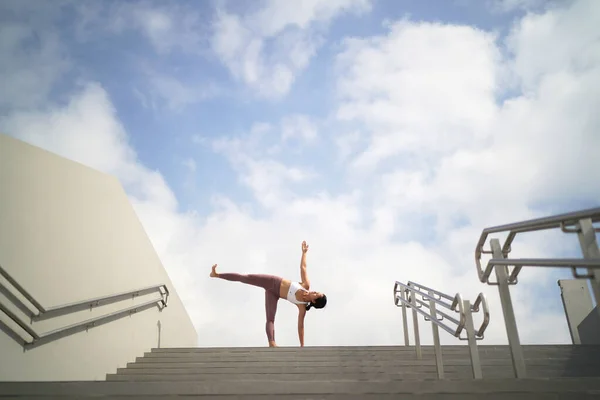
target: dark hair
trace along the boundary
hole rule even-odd
[[[327,303],[327,299],[326,295],[323,294],[323,296],[316,299],[315,302],[311,302],[305,306],[307,311],[312,307],[319,309],[323,308],[325,307]]]

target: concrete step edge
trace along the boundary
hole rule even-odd
[[[452,380],[441,380],[362,382],[313,381],[309,382],[287,381],[271,382],[268,386],[261,382],[188,382],[184,381],[172,383],[158,382],[121,382],[117,381],[87,382],[5,382],[0,384],[0,396],[31,396],[48,395],[59,396],[63,395],[80,396],[107,395],[125,395],[130,394],[141,395],[235,395],[262,394],[267,395],[290,394],[333,394],[394,393],[398,394],[455,393],[500,393],[504,392],[553,393],[600,393],[600,378],[574,378],[568,379],[553,378],[542,379]]]

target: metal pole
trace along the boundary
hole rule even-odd
[[[520,342],[509,286],[508,281],[508,266],[495,266],[494,268],[498,284],[499,295],[501,303],[512,359],[514,371],[517,378],[526,378],[526,368],[522,349]],[[493,257],[497,259],[501,259],[505,258],[502,252],[499,239],[491,239],[490,244],[492,249]]]
[[[579,228],[577,232],[583,256],[586,259],[600,258],[600,249],[599,249],[593,224],[591,218],[579,220]],[[594,269],[588,269],[588,274],[594,274],[594,278],[589,279],[592,287],[592,291],[596,301],[596,305],[600,304],[600,277],[598,271],[594,271]]]
[[[418,323],[418,317],[416,309],[417,307],[416,296],[415,292],[411,289],[411,293],[410,293],[412,308],[413,320],[415,339],[416,354],[418,359],[421,359],[422,357],[420,342],[419,330]]]
[[[442,357],[442,351],[440,343],[438,325],[432,321],[437,320],[436,306],[434,301],[430,299],[429,301],[430,309],[431,322],[432,326],[434,346],[436,363],[437,374],[439,379],[444,379],[444,371]],[[428,294],[433,297],[434,293],[429,290]]]
[[[471,361],[472,370],[474,379],[482,379],[482,372],[480,359],[478,351],[472,314],[472,308],[471,304],[469,300],[463,300],[463,307],[465,314],[465,327],[467,334],[468,343]]]
[[[403,320],[404,340],[405,346],[409,347],[409,338],[408,325],[407,318],[406,305],[403,301],[402,304],[402,316]],[[401,296],[402,300],[407,300],[406,292],[406,288],[401,288]]]

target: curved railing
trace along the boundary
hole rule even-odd
[[[402,308],[405,345],[409,345],[408,323],[406,309],[410,307],[413,311],[413,326],[415,337],[415,347],[417,358],[422,359],[417,313],[421,314],[426,321],[430,321],[432,325],[437,372],[440,379],[444,377],[442,354],[439,338],[439,327],[458,339],[468,341],[474,378],[478,379],[482,378],[481,367],[476,342],[484,338],[484,333],[490,321],[490,316],[488,304],[484,294],[480,293],[473,304],[463,298],[460,293],[452,296],[411,281],[405,284],[397,281],[394,286],[394,301],[395,305]],[[475,331],[472,314],[483,310],[483,320],[479,328]],[[437,307],[441,307],[458,314],[458,319],[444,311],[442,311]],[[448,321],[456,325],[455,329],[443,321]],[[467,335],[461,337],[463,330]]]
[[[577,275],[576,268],[583,267],[596,269],[600,267],[600,260],[594,260],[593,254],[584,254],[585,259],[511,259],[508,263],[505,259],[512,250],[512,244],[518,233],[523,233],[560,228],[564,233],[580,233],[580,242],[595,232],[599,232],[600,228],[593,227],[593,223],[600,221],[600,207],[586,210],[503,225],[487,228],[483,230],[477,243],[475,251],[475,259],[478,275],[481,282],[491,285],[498,285],[498,282],[490,282],[489,278],[495,265],[511,265],[515,267],[509,275],[509,284],[516,284],[518,275],[523,266],[550,267],[568,267],[573,269],[573,273],[576,278],[588,278],[593,277],[593,273],[589,272],[585,275]],[[509,232],[498,254],[494,254],[493,247],[485,251],[484,246],[489,235],[493,233],[502,233]],[[493,258],[489,260],[486,269],[482,269],[481,260],[482,254],[492,254]]]
[[[600,228],[593,225],[600,220],[600,208],[594,208],[585,210],[487,228],[483,230],[477,243],[475,251],[475,259],[478,276],[480,281],[489,285],[498,286],[499,293],[514,371],[517,378],[526,378],[526,370],[523,352],[520,343],[509,286],[518,284],[518,276],[523,267],[555,267],[570,268],[575,279],[589,279],[597,305],[600,301],[600,276],[597,272],[600,267],[600,251],[595,232],[600,232]],[[561,229],[562,233],[577,234],[583,258],[545,258],[541,259],[520,258],[514,259],[508,258],[515,238],[518,234],[551,229]],[[483,249],[489,234],[509,232],[502,246],[498,238],[490,238],[490,250]],[[492,258],[488,261],[485,269],[482,268],[481,254],[491,254]],[[578,272],[577,268],[586,268],[587,272],[583,274]],[[490,281],[491,273],[495,272],[496,281]]]
[[[9,319],[30,336],[30,338],[23,338],[21,334],[5,323],[0,320],[0,327],[15,340],[27,348],[34,347],[95,327],[150,308],[157,307],[161,310],[167,306],[169,294],[169,290],[165,284],[160,284],[82,301],[49,308],[44,307],[26,290],[0,266],[0,275],[24,298],[31,304],[31,308],[20,299],[0,281],[0,292],[17,308],[30,319],[30,323],[26,322],[6,305],[0,302],[0,311],[6,315]],[[148,294],[156,292],[161,296],[148,301],[110,313],[86,320],[45,333],[38,333],[31,325],[35,322],[49,319],[83,310],[90,310],[99,307]]]

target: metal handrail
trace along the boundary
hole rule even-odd
[[[394,301],[397,307],[399,300],[409,308],[413,307],[408,301],[396,296],[398,286],[402,287],[403,289],[411,291],[412,293],[420,295],[424,299],[433,301],[438,305],[442,306],[452,311],[458,312],[460,316],[460,320],[455,330],[453,330],[447,325],[443,324],[441,320],[436,319],[432,322],[453,336],[459,337],[465,326],[465,312],[463,308],[462,294],[458,293],[453,297],[446,295],[452,299],[452,304],[448,304],[427,293],[424,293],[417,289],[411,286],[412,281],[407,284],[401,282],[397,282],[394,286]],[[415,310],[426,318],[431,318],[431,315],[428,314],[420,308],[415,307]],[[421,304],[427,306],[423,301]],[[418,285],[420,287],[424,288],[424,286]]]
[[[394,285],[394,305],[402,307],[405,346],[409,345],[408,325],[406,313],[406,308],[411,308],[413,312],[413,322],[415,333],[415,348],[418,359],[422,358],[417,313],[421,314],[427,321],[432,323],[437,372],[440,379],[444,378],[442,355],[439,338],[438,327],[461,340],[468,340],[474,379],[482,378],[481,368],[476,342],[484,338],[484,333],[490,321],[490,316],[488,304],[484,294],[480,293],[473,304],[464,300],[461,294],[457,293],[454,297],[420,284],[410,281],[406,284],[396,281]],[[484,317],[479,329],[475,330],[471,313],[480,311],[480,306],[483,311]],[[438,305],[460,314],[458,320],[442,311],[436,309]],[[445,319],[457,325],[455,330],[443,322]],[[466,330],[466,338],[461,337],[462,330]],[[453,302],[452,303],[444,302],[443,299]],[[438,313],[443,317],[438,320]],[[425,311],[428,307],[429,312]]]
[[[411,285],[422,288],[435,293],[454,302],[450,304],[445,303],[428,294],[420,292],[418,294],[424,299],[434,301],[437,305],[441,305],[450,310],[459,313],[461,321],[457,321],[451,317],[446,315],[440,311],[436,310],[438,314],[444,314],[445,318],[458,325],[455,331],[440,322],[444,319],[431,321],[452,335],[464,341],[468,339],[460,337],[465,325],[465,315],[464,302],[461,294],[457,293],[454,297],[431,289],[411,281],[406,284],[397,281],[394,287],[395,305],[398,306],[398,301],[404,303],[408,308],[412,308],[410,301],[400,298],[396,295],[398,286],[408,289],[412,292],[417,292],[412,289]],[[479,306],[483,307],[483,320],[477,332],[478,341],[484,339],[484,333],[489,324],[490,318],[489,306],[486,297],[483,293],[479,293],[475,301],[471,307],[471,312],[480,312]],[[415,307],[415,310],[425,317],[425,321],[430,321],[431,316],[429,315],[419,307]],[[423,305],[427,306],[426,302],[414,299]]]
[[[33,311],[8,289],[0,283],[0,292],[6,296],[12,303],[31,319],[31,323],[83,310],[110,304],[130,298],[135,298],[156,291],[160,293],[161,297],[141,304],[84,321],[43,334],[39,334],[22,319],[5,305],[0,302],[0,310],[11,320],[30,336],[31,340],[23,340],[22,344],[29,347],[36,346],[63,337],[81,330],[85,330],[121,317],[158,305],[160,310],[168,306],[169,288],[164,284],[159,284],[138,289],[53,307],[45,308],[13,278],[0,265],[0,275],[5,279],[28,301],[33,305],[37,312]],[[0,323],[18,337],[22,337],[16,331],[0,320]]]
[[[34,321],[44,320],[79,311],[107,305],[133,297],[133,298],[147,294],[156,291],[164,290],[168,299],[169,291],[165,284],[158,284],[115,294],[103,296],[72,303],[45,308],[13,278],[8,273],[7,271],[0,266],[0,275],[6,279],[13,287],[35,307],[36,311],[32,311],[19,299],[8,290],[1,291],[14,302],[19,303],[17,306]],[[4,287],[0,283],[0,288]]]
[[[455,330],[452,329],[448,326],[442,323],[442,320],[438,319],[431,319],[431,315],[424,311],[420,308],[414,307],[415,310],[426,318],[426,321],[430,321],[435,324],[449,333],[453,336],[458,337],[464,328],[464,312],[462,302],[459,304],[460,310],[451,310],[459,313],[460,319]],[[404,304],[409,308],[413,308],[410,300],[406,300],[396,296],[396,304],[398,307],[398,301]],[[423,305],[427,306],[426,302],[415,299],[415,301],[419,302]],[[433,297],[429,296],[425,296],[430,300],[435,301]],[[457,321],[450,318],[446,318],[452,322]],[[436,304],[444,305],[446,304],[436,302]],[[400,284],[404,287],[408,287],[406,285]],[[438,310],[437,313],[441,313]]]
[[[574,212],[566,213],[548,217],[544,217],[520,222],[485,228],[482,232],[476,246],[475,253],[475,259],[479,278],[481,282],[493,285],[498,284],[489,281],[489,274],[485,274],[481,265],[481,254],[492,254],[492,250],[484,250],[484,246],[489,234],[494,233],[509,232],[509,233],[502,247],[502,253],[505,258],[510,253],[512,243],[518,233],[531,232],[559,228],[564,232],[570,233],[578,231],[568,228],[568,226],[577,225],[581,219],[589,219],[592,223],[600,221],[600,207]],[[516,265],[517,271],[510,275],[515,277],[514,285],[516,282],[516,277],[521,268]],[[600,228],[593,228],[596,232],[600,231]]]
[[[479,306],[481,305],[483,309],[483,313],[484,317],[482,323],[479,328],[476,332],[476,337],[484,338],[484,333],[488,326],[490,321],[490,315],[489,306],[486,298],[484,294],[480,293],[476,299],[472,306],[472,312],[479,312]]]
[[[513,266],[515,267],[509,277],[509,282],[516,282],[517,276],[521,268],[525,266],[534,267],[549,267],[570,268],[574,269],[583,267],[593,269],[600,269],[600,259],[579,259],[575,258],[563,259],[497,259],[493,258],[489,260],[483,275],[484,282],[487,282],[495,266]],[[583,277],[591,277],[594,275],[584,275]]]
[[[161,297],[135,306],[130,307],[107,314],[80,322],[48,332],[40,334],[30,327],[20,318],[0,302],[0,311],[4,312],[8,317],[31,336],[31,340],[22,339],[18,333],[4,322],[0,321],[1,325],[9,329],[14,334],[13,338],[26,348],[33,348],[76,333],[82,331],[86,331],[90,329],[138,312],[157,306],[161,311],[167,306],[165,299]]]
[[[600,276],[597,272],[600,267],[600,250],[596,236],[596,232],[600,232],[600,228],[593,225],[600,220],[600,207],[585,210],[487,228],[483,230],[477,243],[475,251],[475,258],[478,276],[481,282],[497,286],[504,316],[504,320],[515,374],[516,378],[526,378],[526,369],[523,351],[521,347],[509,286],[518,284],[518,275],[523,267],[554,267],[571,268],[573,276],[577,279],[589,279],[597,303],[600,303]],[[527,258],[511,259],[506,256],[511,252],[512,243],[518,233],[531,232],[558,228],[565,233],[573,233],[577,234],[583,258],[555,258],[533,259]],[[509,232],[502,246],[498,238],[490,238],[490,250],[483,250],[489,233]],[[492,255],[484,271],[481,264],[481,257],[483,253]],[[587,268],[587,274],[579,274],[576,268]],[[496,282],[489,282],[492,271],[496,276]],[[510,272],[509,265],[514,267]]]
[[[408,281],[408,284],[414,287],[417,287],[428,291],[433,293],[437,295],[441,298],[444,298],[451,301],[454,301],[456,297],[457,296],[453,297],[442,292],[432,289],[428,287],[412,281]]]

